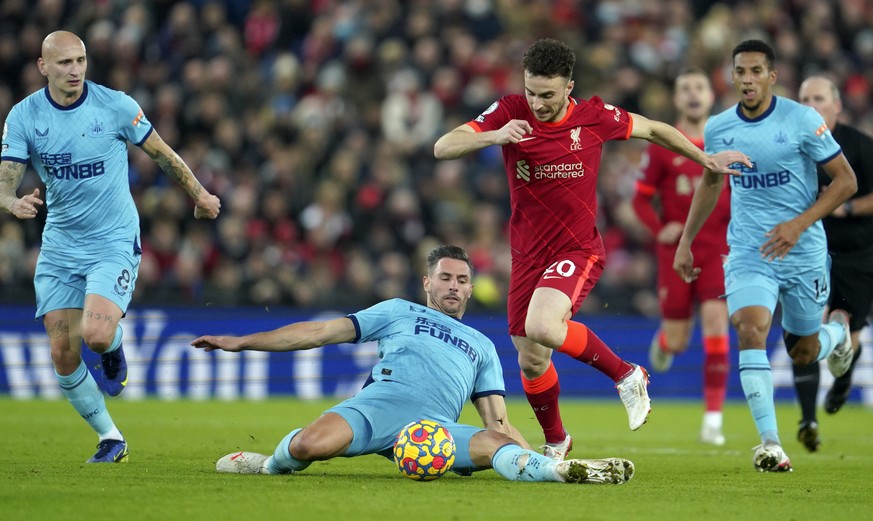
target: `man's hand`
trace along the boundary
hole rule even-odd
[[[792,221],[789,221],[778,224],[764,235],[769,238],[760,248],[763,258],[770,260],[778,259],[781,260],[787,255],[796,243],[803,231],[802,227]]]
[[[208,193],[204,194],[195,203],[194,216],[198,219],[203,218],[216,219],[220,212],[221,203],[218,197]]]
[[[29,194],[15,200],[10,208],[10,213],[20,219],[30,219],[35,218],[38,212],[38,207],[44,205],[43,201],[39,197],[40,191],[37,187],[32,194]]]
[[[497,145],[504,145],[510,143],[517,143],[527,135],[532,133],[533,129],[529,122],[525,120],[514,119],[510,121],[500,129],[496,131],[495,138]]]
[[[708,156],[705,167],[714,173],[718,174],[741,175],[740,171],[730,168],[730,164],[741,163],[750,168],[753,166],[747,155],[737,151],[725,151]]]
[[[191,342],[192,346],[203,349],[207,352],[218,350],[233,352],[243,351],[242,340],[240,337],[230,336],[214,336],[206,335],[198,338]]]
[[[698,276],[701,270],[699,267],[693,267],[693,255],[689,247],[680,247],[677,250],[674,259],[673,269],[687,283],[694,281]]]

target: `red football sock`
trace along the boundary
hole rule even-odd
[[[557,350],[589,365],[602,372],[616,382],[629,373],[634,368],[620,358],[592,331],[586,325],[572,321],[567,321],[568,330],[564,342]]]
[[[558,443],[564,441],[566,434],[561,419],[558,400],[560,392],[560,386],[557,372],[552,361],[544,374],[532,380],[527,379],[521,374],[521,380],[526,396],[543,431],[546,443]]]
[[[705,410],[709,412],[721,412],[725,400],[730,367],[728,335],[722,336],[703,337],[704,351],[703,382],[703,393]]]

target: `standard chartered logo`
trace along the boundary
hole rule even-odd
[[[568,179],[584,177],[585,169],[582,162],[576,163],[565,163],[538,165],[534,166],[533,179]],[[532,176],[530,167],[525,160],[519,160],[516,164],[516,168],[517,178],[529,182]]]
[[[525,160],[519,160],[516,165],[517,178],[524,180],[526,182],[530,182],[530,170],[528,165],[527,165]]]
[[[565,163],[553,164],[537,165],[534,170],[534,179],[566,179],[584,177],[585,167],[581,161],[576,163]]]

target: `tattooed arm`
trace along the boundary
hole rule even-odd
[[[164,172],[178,183],[189,195],[195,203],[195,218],[205,217],[213,219],[218,216],[221,204],[218,198],[207,191],[196,178],[190,169],[176,152],[153,130],[151,134],[141,146],[142,150],[153,159]]]
[[[38,206],[43,206],[43,201],[39,198],[40,192],[38,188],[32,193],[19,198],[15,195],[21,182],[26,166],[25,164],[12,161],[2,161],[0,164],[0,208],[20,219],[30,219],[36,217],[38,210]]]

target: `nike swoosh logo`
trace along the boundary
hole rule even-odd
[[[533,136],[529,137],[523,138],[519,140],[519,143],[529,140],[535,139],[536,137],[537,136]]]

